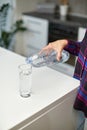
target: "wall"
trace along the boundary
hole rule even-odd
[[[73,13],[78,14],[84,16],[82,15],[86,16],[87,14],[87,0],[69,0],[70,12]],[[46,0],[50,2],[56,2],[59,6],[60,1],[61,0]]]
[[[75,13],[82,14],[83,15],[87,15],[87,0],[72,0],[74,1],[70,0],[69,1],[71,9],[72,12]],[[78,6],[75,6],[76,5]]]
[[[36,8],[36,6],[38,2],[42,2],[46,0],[16,0],[17,8],[17,16],[20,17],[22,13],[22,12],[31,11],[35,10]]]

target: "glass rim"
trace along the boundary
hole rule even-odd
[[[30,64],[21,64],[17,67],[21,70],[30,69],[32,69],[32,65]]]

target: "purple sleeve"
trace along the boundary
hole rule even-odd
[[[74,55],[78,56],[80,48],[82,42],[72,41],[74,40],[68,40],[68,44],[64,49],[68,51],[70,53]]]
[[[81,42],[70,40],[68,40],[68,44],[64,49],[71,53],[72,54],[78,56],[80,49],[83,43],[87,41],[87,28],[83,39]]]

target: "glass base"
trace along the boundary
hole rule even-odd
[[[27,98],[31,96],[31,94],[20,94],[21,97]]]

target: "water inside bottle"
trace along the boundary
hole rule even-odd
[[[62,63],[66,62],[69,58],[69,53],[67,51],[63,50],[62,52],[62,56],[59,62],[56,58],[57,52],[56,51],[52,51],[51,53],[47,55],[44,53],[40,55],[38,55],[36,56],[38,57],[33,60],[33,59],[31,56],[30,59],[32,59],[31,62],[32,66],[36,67],[49,66],[50,66],[57,63]],[[27,64],[29,62],[29,58],[28,60]]]

